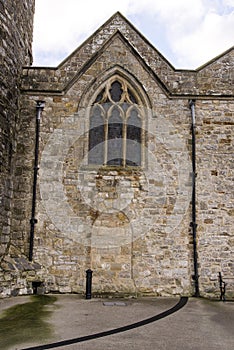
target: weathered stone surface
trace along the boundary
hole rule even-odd
[[[135,29],[121,14],[116,14],[111,18],[87,41],[82,45],[57,69],[43,68],[39,69],[25,68],[23,75],[23,89],[28,90],[51,90],[55,92],[68,91],[74,81],[78,80],[103,52],[104,50],[108,50],[112,43],[113,39],[113,35],[119,37],[125,47],[124,52],[116,45],[114,49],[116,54],[111,58],[119,64],[124,56],[126,50],[131,51],[142,64],[160,84],[164,92],[170,96],[175,94],[176,95],[194,96],[199,95],[233,95],[233,62],[234,52],[232,48],[224,54],[196,70],[177,70],[148,42]],[[98,69],[105,69],[106,61],[101,61],[98,66]]]
[[[20,80],[23,65],[30,65],[32,61],[32,52],[31,48],[34,7],[34,0],[10,1],[0,1],[0,94],[0,204],[1,208],[0,213],[0,261],[7,252],[11,238],[11,226],[12,218],[14,179],[15,157],[17,145],[17,135],[19,128],[19,110]]]
[[[195,71],[180,71],[173,68],[132,26],[123,16],[117,13],[66,60],[56,69],[26,67],[23,71],[16,153],[13,180],[8,184],[12,194],[4,202],[11,216],[11,229],[2,230],[2,239],[5,244],[14,243],[16,250],[11,245],[2,262],[3,271],[0,276],[3,281],[1,295],[32,292],[32,281],[42,281],[44,292],[85,293],[86,269],[93,269],[93,293],[100,295],[108,293],[122,294],[189,295],[194,294],[193,269],[193,249],[191,227],[191,195],[192,191],[191,162],[191,114],[188,99],[195,98],[197,154],[197,235],[200,291],[202,296],[219,297],[218,272],[222,272],[224,279],[233,276],[233,121],[234,106],[233,97],[233,49],[229,51]],[[108,94],[107,85],[112,86],[113,79],[123,82],[128,104],[120,108],[122,115],[129,106],[137,105],[141,120],[141,167],[133,167],[89,164],[89,121],[91,106],[98,99],[109,100],[101,94],[103,87]],[[27,263],[29,245],[29,224],[31,212],[31,195],[34,152],[35,102],[40,99],[46,102],[41,121],[39,160],[40,164],[37,193],[37,220],[34,243],[34,263]],[[233,298],[233,282],[229,282],[228,295]],[[128,88],[132,89],[135,100],[130,101]],[[14,194],[13,207],[9,200]],[[103,105],[105,112],[111,106]],[[125,126],[128,119],[125,115]]]

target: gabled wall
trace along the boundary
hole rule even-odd
[[[41,129],[40,193],[42,197],[38,201],[38,221],[35,242],[35,260],[45,268],[43,278],[49,290],[64,292],[84,292],[85,272],[88,268],[94,269],[93,282],[93,292],[99,294],[105,293],[132,294],[148,293],[158,295],[181,294],[191,294],[191,246],[189,234],[189,207],[191,191],[190,172],[190,113],[187,100],[170,100],[159,82],[149,71],[141,57],[133,50],[118,31],[95,56],[85,70],[78,72],[76,77],[62,95],[42,91],[42,95],[28,91],[23,100],[24,105],[30,100],[30,109],[32,114],[32,101],[42,97],[46,102]],[[114,75],[125,79],[137,94],[142,97],[142,107],[145,111],[144,125],[146,162],[143,168],[100,167],[90,168],[87,164],[87,151],[90,101],[94,99],[97,88]],[[58,68],[56,75],[62,74],[62,69]]]
[[[35,105],[36,100],[45,100],[46,104],[41,121],[37,218],[33,253],[35,268],[41,266],[36,275],[24,276],[29,286],[33,279],[43,282],[47,291],[84,293],[85,287],[85,270],[93,269],[93,292],[97,294],[114,293],[118,294],[193,295],[194,291],[193,250],[191,226],[191,114],[188,100],[195,99],[197,146],[197,225],[198,261],[200,292],[202,296],[219,297],[218,271],[229,278],[233,275],[232,264],[233,255],[231,165],[233,142],[231,128],[233,124],[233,84],[231,75],[233,64],[233,48],[199,69],[190,71],[177,70],[118,12],[56,68],[25,68],[22,77],[22,93],[20,103],[20,131],[18,135],[18,150],[15,166],[15,190],[12,232],[17,246],[27,254],[29,247],[29,226],[31,206],[32,168],[34,153]],[[100,86],[113,75],[125,80],[141,98],[144,115],[144,145],[145,162],[142,168],[100,167],[91,167],[87,164],[90,104]],[[227,293],[233,297],[233,283],[229,282]]]

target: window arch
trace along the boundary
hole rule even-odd
[[[120,77],[115,76],[109,79],[105,84],[101,86],[99,92],[97,92],[95,99],[91,106],[91,112],[89,118],[89,150],[88,163],[95,165],[104,165],[128,167],[129,166],[143,166],[143,142],[144,138],[143,131],[143,127],[144,115],[141,101],[136,91],[130,85],[130,84]]]

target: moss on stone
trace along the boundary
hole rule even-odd
[[[57,298],[52,296],[39,295],[41,296],[31,296],[31,301],[23,304],[19,304],[11,307],[3,311],[0,315],[0,349],[8,349],[14,345],[19,344],[30,342],[34,342],[39,343],[43,342],[47,339],[51,338],[52,334],[52,330],[49,324],[45,320],[51,315],[51,311],[47,310],[46,306],[53,304]]]

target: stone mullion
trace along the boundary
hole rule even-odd
[[[123,130],[123,135],[122,133],[123,141],[122,140],[123,148],[122,153],[123,159],[123,167],[126,167],[126,152],[127,144],[126,146],[127,142],[127,130],[126,115],[124,115]]]
[[[146,148],[145,131],[145,119],[143,119],[141,114],[139,113],[141,120],[141,138],[140,142],[141,146],[141,163],[140,165],[144,168],[146,165],[146,161],[145,156],[146,158],[145,152]]]
[[[108,118],[107,111],[104,117],[104,136],[105,134],[104,141],[104,165],[108,164],[107,163],[108,149]]]

